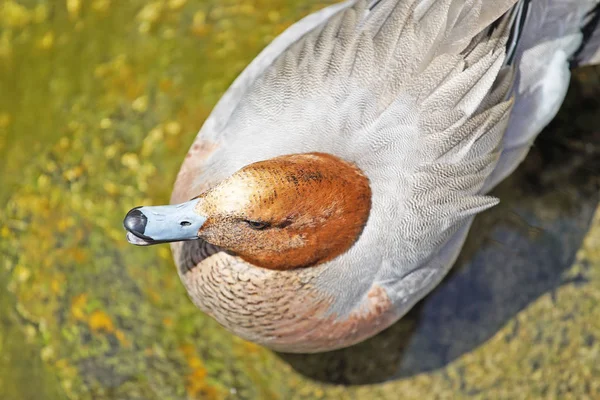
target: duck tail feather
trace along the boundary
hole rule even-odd
[[[519,16],[514,23],[519,25],[512,37],[517,39],[513,46],[509,58],[509,64],[514,65],[514,83],[509,95],[513,96],[515,103],[502,144],[503,152],[496,168],[484,186],[483,191],[489,190],[511,173],[525,157],[536,137],[557,113],[565,97],[570,82],[570,67],[590,62],[595,39],[600,46],[596,32],[596,27],[599,0],[522,0]],[[586,31],[588,36],[588,45],[584,42]],[[509,49],[513,43],[509,41]]]
[[[583,36],[581,44],[575,53],[571,60],[571,68],[574,68],[582,66],[600,64],[600,1],[596,1],[594,7],[586,14],[581,30]]]

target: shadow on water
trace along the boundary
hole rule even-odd
[[[319,381],[350,385],[368,384],[410,376],[442,368],[459,357],[472,351],[489,339],[512,319],[514,335],[520,327],[514,316],[542,295],[553,292],[564,284],[585,278],[565,278],[564,273],[571,265],[587,231],[599,200],[600,168],[600,131],[595,130],[594,117],[600,106],[600,102],[584,83],[575,80],[558,116],[538,139],[535,146],[517,172],[495,189],[492,194],[500,198],[501,204],[476,218],[464,247],[452,271],[440,285],[396,324],[371,339],[347,349],[312,355],[280,354],[294,369],[306,376]]]

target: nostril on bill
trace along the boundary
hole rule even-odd
[[[183,227],[186,227],[191,225],[191,222],[186,221],[182,221],[181,223],[180,221],[180,225]]]

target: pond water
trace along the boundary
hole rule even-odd
[[[132,205],[166,203],[181,160],[212,107],[237,74],[276,35],[300,17],[334,1],[288,0],[162,0],[158,1],[76,0],[4,0],[0,6],[0,391],[3,399],[55,399],[388,398],[524,398],[549,397],[600,398],[600,217],[597,213],[600,177],[600,73],[594,68],[577,73],[564,107],[519,170],[494,192],[503,202],[477,219],[462,255],[450,276],[403,320],[376,337],[352,348],[318,355],[280,355],[232,336],[192,306],[178,280],[167,245],[141,249],[126,244],[121,219]]]

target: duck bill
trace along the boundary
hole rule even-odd
[[[123,223],[124,227],[127,231],[127,238],[128,242],[135,245],[144,246],[163,243],[192,240],[198,239],[198,232],[207,220],[205,216],[199,214],[195,211],[200,199],[195,199],[190,201],[176,205],[137,207],[129,211],[125,217]]]

